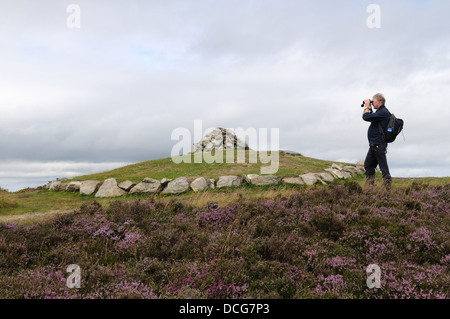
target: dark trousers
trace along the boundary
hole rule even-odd
[[[387,149],[386,145],[373,145],[371,144],[368,152],[366,157],[364,165],[366,173],[367,181],[369,184],[373,184],[375,181],[375,170],[378,164],[379,165],[383,178],[385,186],[391,186],[392,181],[388,166],[386,157]]]

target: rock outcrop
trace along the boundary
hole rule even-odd
[[[100,187],[95,196],[96,197],[118,197],[123,195],[127,193],[122,189],[118,187],[117,180],[113,178],[112,178],[105,180],[103,184]]]
[[[48,189],[52,191],[59,191],[63,190],[62,188],[61,181],[55,180],[57,181],[53,181],[48,184]]]
[[[317,173],[315,174],[317,178],[318,177],[321,180],[325,182],[333,182],[334,180],[333,176],[329,173],[327,172],[323,172],[321,173]]]
[[[190,186],[190,182],[188,178],[186,177],[179,177],[169,182],[162,192],[162,193],[167,194],[177,194],[186,192],[189,188]]]
[[[134,186],[129,192],[131,194],[136,194],[155,193],[161,191],[162,187],[161,182],[158,180],[150,178],[144,178],[142,182]]]
[[[127,180],[127,181],[122,182],[118,185],[119,187],[120,188],[126,191],[127,192],[129,192],[136,184],[131,181]]]
[[[190,186],[193,191],[196,192],[202,191],[208,188],[209,188],[208,182],[204,177],[200,177],[191,182]]]
[[[300,175],[300,177],[306,185],[313,185],[319,181],[314,173],[310,173],[306,174]]]
[[[286,177],[282,179],[283,183],[289,184],[293,184],[304,185],[303,179],[299,177]]]
[[[219,188],[225,187],[240,186],[242,182],[242,180],[241,178],[237,176],[232,175],[230,176],[220,176],[217,182],[216,187]]]
[[[46,188],[53,191],[67,191],[74,192],[78,191],[83,195],[91,195],[95,193],[95,197],[117,197],[126,194],[145,194],[149,193],[178,194],[191,190],[195,192],[199,192],[209,189],[227,187],[240,186],[244,182],[248,184],[260,186],[267,185],[292,184],[312,186],[318,183],[325,184],[332,182],[336,179],[345,179],[360,175],[365,173],[363,162],[359,162],[355,165],[342,165],[334,163],[331,167],[327,168],[322,172],[308,173],[297,176],[286,176],[247,174],[240,176],[233,175],[225,176],[220,176],[217,181],[214,179],[202,177],[195,178],[192,182],[186,177],[181,177],[174,179],[170,179],[164,178],[160,181],[152,178],[145,178],[138,184],[128,180],[118,184],[116,179],[112,178],[108,179],[103,182],[90,180],[86,181],[76,181],[68,182],[64,179],[58,179],[47,184]]]
[[[80,194],[83,195],[91,195],[95,193],[99,188],[101,184],[101,182],[99,181],[92,180],[88,180],[86,181],[82,181],[80,187]]]
[[[329,168],[325,169],[325,171],[330,173],[334,178],[339,179],[344,179],[344,175],[343,175],[342,171],[339,170],[334,168]]]
[[[76,192],[80,191],[81,183],[81,181],[74,181],[67,183],[66,190],[70,192]]]
[[[195,143],[191,152],[211,152],[214,150],[219,151],[223,151],[229,149],[248,150],[249,148],[246,142],[239,139],[233,131],[222,128],[215,128],[213,131],[205,135],[199,142]]]
[[[280,176],[270,175],[262,175],[252,174],[246,174],[248,175],[244,175],[244,180],[250,184],[261,186],[266,185],[277,185],[281,183],[281,178]]]

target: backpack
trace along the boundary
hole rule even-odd
[[[394,114],[390,114],[390,119],[386,128],[387,129],[383,131],[383,130],[380,123],[378,123],[379,129],[383,137],[383,139],[386,143],[390,143],[394,142],[398,134],[402,131],[404,123],[405,122],[401,119],[396,118]]]

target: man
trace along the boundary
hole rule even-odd
[[[390,188],[392,181],[387,162],[386,154],[387,152],[387,144],[384,139],[381,131],[380,133],[379,123],[384,131],[386,128],[390,118],[390,113],[385,106],[385,97],[379,93],[373,96],[372,100],[373,107],[377,110],[373,113],[370,99],[364,100],[364,105],[363,120],[367,121],[371,123],[368,130],[369,150],[366,157],[364,165],[366,173],[366,186],[373,186],[375,182],[375,170],[378,164],[383,175],[384,186],[388,189]]]

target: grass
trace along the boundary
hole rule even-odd
[[[18,205],[17,201],[15,200],[14,195],[2,189],[0,189],[0,212],[3,210],[10,210],[16,208]]]
[[[195,196],[159,197],[124,202],[120,200],[113,201],[106,207],[95,201],[89,201],[72,213],[57,216],[53,219],[26,225],[14,223],[0,224],[0,298],[17,299],[79,298],[94,299],[114,298],[225,299],[303,299],[307,298],[356,299],[378,298],[389,299],[449,299],[450,236],[450,185],[432,187],[415,181],[408,187],[395,187],[388,194],[381,187],[365,192],[358,181],[334,181],[328,186],[301,187],[288,196],[283,196],[295,188],[251,187],[211,191],[214,201],[196,207],[182,200]],[[368,289],[366,267],[371,264],[377,264],[382,271],[380,288]],[[80,290],[66,287],[69,274],[66,269],[71,264],[79,265],[81,272]],[[235,202],[227,204],[221,200],[237,195]],[[209,195],[195,194],[200,202]],[[262,200],[259,196],[275,197]]]
[[[48,191],[44,189],[34,191],[10,193],[4,192],[0,193],[0,221],[2,216],[7,216],[23,214],[33,212],[45,212],[57,210],[63,211],[74,210],[78,209],[82,204],[95,200],[106,207],[116,201],[128,202],[140,199],[146,199],[153,198],[168,203],[174,200],[197,207],[201,207],[212,201],[217,201],[226,204],[234,203],[244,199],[254,200],[259,199],[269,200],[289,196],[307,187],[303,185],[299,185],[281,184],[276,186],[263,186],[243,185],[238,187],[215,189],[210,189],[197,193],[190,191],[181,194],[167,195],[159,193],[150,195],[140,194],[126,195],[119,198],[97,198],[93,195],[89,196],[83,196],[77,193]],[[393,178],[393,188],[404,188],[412,185],[435,186],[442,186],[450,183],[450,178]],[[364,185],[365,180],[364,176],[358,176],[349,180],[357,182],[360,186]],[[379,183],[381,185],[381,176],[377,176]],[[342,184],[345,181],[335,181]],[[317,185],[316,187],[324,187],[324,185]]]
[[[127,180],[140,183],[146,177],[157,179],[167,178],[172,179],[183,176],[193,179],[197,177],[214,178],[224,175],[260,174],[261,167],[269,166],[270,162],[264,165],[259,152],[245,151],[245,161],[238,160],[238,152],[234,152],[234,162],[227,163],[226,153],[223,157],[223,163],[208,163],[204,161],[195,164],[194,154],[190,155],[190,163],[184,162],[176,164],[171,157],[147,161],[126,166],[109,171],[75,177],[70,180],[98,180],[102,181],[109,178],[114,178],[120,182]],[[55,210],[74,210],[87,201],[94,200],[95,196],[83,196],[77,193],[59,192],[53,192],[45,190],[30,190],[26,189],[15,193],[2,192],[0,199],[0,216],[22,214],[32,212],[45,212]],[[216,198],[228,203],[234,201],[239,197],[254,198],[260,196],[269,197],[275,194],[285,194],[293,192],[296,188],[289,185],[281,185],[274,188],[266,189],[259,187],[254,188],[246,186],[230,189],[222,189],[210,190],[197,194],[191,191],[181,195],[167,195],[159,194],[153,195],[168,200],[176,198],[201,205]],[[326,168],[331,166],[333,162],[315,159],[298,155],[287,154],[281,151],[278,155],[279,165],[276,175],[283,176],[296,176],[310,172],[319,172]],[[128,201],[149,197],[148,195],[126,195],[118,199],[95,199],[103,205],[108,205],[115,200]],[[269,156],[276,157],[276,153],[268,152]],[[264,190],[263,195],[260,190]]]
[[[238,156],[235,150],[234,158],[234,162],[227,163],[225,155],[223,157],[223,163],[207,163],[203,160],[202,163],[195,163],[193,154],[190,157],[191,163],[182,162],[178,164],[174,163],[170,157],[161,159],[147,161],[130,165],[109,171],[73,178],[70,180],[104,180],[108,178],[114,178],[119,181],[130,180],[134,182],[139,182],[148,177],[156,179],[168,178],[171,179],[183,176],[190,178],[198,177],[213,178],[224,175],[260,174],[261,167],[268,167],[270,163],[264,165],[261,161],[260,154],[253,151],[246,151],[244,163],[237,161]],[[297,176],[301,174],[312,172],[319,172],[330,166],[333,162],[327,161],[296,155],[287,154],[281,151],[279,154],[279,166],[278,171],[273,175],[286,176]],[[249,161],[254,156],[258,159],[256,163]],[[275,152],[269,152],[269,156],[276,156]]]
[[[450,177],[421,177],[419,178],[395,178],[394,180],[395,186],[399,187],[408,186],[412,184],[413,183],[418,183],[431,186],[443,186],[450,183]]]
[[[115,178],[119,181],[130,180],[134,182],[139,182],[146,177],[151,177],[157,179],[185,176],[191,178],[202,176],[206,178],[216,178],[222,175],[260,174],[260,168],[269,164],[253,163],[249,163],[249,151],[246,151],[246,163],[185,163],[175,164],[171,158],[158,159],[130,165],[106,172],[76,177],[71,180],[104,180],[108,178]],[[115,201],[130,201],[149,198],[149,195],[126,195],[118,199],[98,198],[91,196],[83,196],[78,193],[60,192],[54,192],[42,189],[40,190],[26,189],[18,192],[10,193],[0,189],[0,217],[37,212],[45,212],[58,210],[63,211],[78,209],[84,203],[94,199],[103,205],[108,206]],[[212,201],[219,201],[223,203],[233,203],[243,198],[252,200],[257,198],[266,199],[273,199],[277,197],[289,196],[306,186],[298,185],[282,185],[265,187],[244,185],[234,188],[211,189],[198,193],[191,191],[182,194],[174,195],[155,194],[151,196],[167,202],[176,199],[198,207]],[[299,155],[293,155],[280,152],[279,157],[279,169],[276,175],[285,176],[296,176],[310,172],[319,172],[331,166],[333,162],[315,159]],[[426,177],[428,178],[393,178],[393,187],[406,187],[414,183],[418,183],[433,186],[444,185],[450,183],[450,177],[442,178]],[[364,176],[359,176],[350,180],[358,182],[362,187],[364,183]],[[376,177],[381,181],[381,174]]]
[[[126,195],[119,198],[98,198],[67,192],[55,192],[43,189],[26,189],[12,194],[0,189],[0,298],[197,298],[303,299],[308,298],[407,298],[420,299],[448,298],[450,251],[449,204],[450,178],[394,178],[391,193],[383,192],[381,175],[377,173],[377,187],[369,191],[362,190],[365,180],[363,175],[325,185],[320,184],[309,187],[302,185],[253,186],[249,185],[178,194]],[[201,176],[215,178],[221,175],[259,173],[260,164],[173,164],[169,158],[135,164],[107,172],[75,178],[103,180],[112,176],[119,180],[141,181],[144,177],[167,178]],[[321,171],[333,163],[300,156],[281,154],[279,175],[295,176],[308,172]],[[366,289],[366,267],[375,262],[383,271],[381,289]],[[81,289],[68,289],[66,267],[70,264],[80,265],[83,275]],[[68,211],[67,214],[46,214],[42,219],[37,212],[55,211]],[[5,221],[1,218],[18,218],[31,211],[30,218]]]
[[[167,195],[159,193],[150,195],[146,194],[128,194],[118,198],[96,198],[92,195],[90,196],[83,196],[77,193],[61,192],[57,192],[45,190],[39,190],[23,194],[19,193],[11,193],[7,195],[9,202],[14,202],[14,205],[0,209],[0,216],[4,216],[22,214],[30,212],[43,212],[55,210],[74,210],[80,207],[84,203],[95,200],[107,207],[113,202],[118,201],[127,202],[140,199],[156,198],[168,202],[172,201],[176,199],[186,203],[188,202],[195,206],[201,206],[208,202],[216,200],[226,203],[231,203],[243,198],[253,199],[256,198],[273,198],[277,196],[287,195],[305,187],[301,185],[296,186],[290,185],[268,186],[260,186],[245,185],[237,187],[218,189],[210,189],[196,193],[191,191],[181,194]]]

